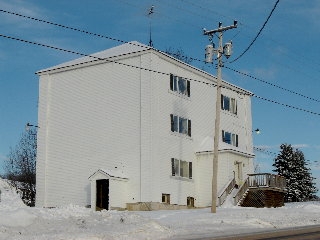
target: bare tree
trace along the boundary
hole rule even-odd
[[[37,132],[36,128],[32,128],[22,134],[20,140],[17,145],[13,148],[11,148],[7,159],[4,168],[5,172],[5,176],[9,181],[9,183],[15,187],[19,193],[24,203],[29,206],[35,206],[36,182],[36,164],[37,142]]]
[[[176,49],[169,47],[170,48],[166,49],[165,53],[167,53],[167,54],[172,56],[177,59],[186,63],[189,64],[193,61],[193,58],[185,55],[184,51],[181,48],[177,49]]]

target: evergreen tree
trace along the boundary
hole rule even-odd
[[[273,171],[277,173],[277,174],[286,178],[286,191],[285,202],[297,202],[311,200],[314,196],[317,191],[315,186],[314,179],[311,174],[310,169],[311,168],[307,168],[307,163],[304,156],[303,152],[297,149],[295,149],[289,144],[282,144],[280,147],[281,150],[277,157],[274,160],[274,164],[272,165],[276,168]]]

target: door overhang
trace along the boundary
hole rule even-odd
[[[93,181],[101,179],[111,179],[127,181],[128,179],[128,177],[122,172],[118,170],[100,169],[99,169],[91,175],[88,179],[91,181]]]

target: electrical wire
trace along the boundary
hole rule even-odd
[[[92,55],[82,53],[57,47],[52,46],[45,44],[40,43],[19,38],[6,35],[0,34],[0,37],[9,39],[38,46],[47,48],[64,52],[79,55],[85,57],[89,57],[93,59],[92,61],[89,61],[78,63],[71,65],[60,67],[55,68],[58,69],[63,69],[72,66],[77,66],[82,65],[87,63],[101,60],[114,63],[128,67],[134,68],[146,71],[164,75],[170,76],[171,73],[166,73],[159,71],[145,68],[128,64],[115,61],[115,60],[97,57]],[[202,81],[185,77],[183,77],[184,79],[204,84],[215,87],[217,86],[216,84]],[[250,95],[252,94],[245,93],[242,91],[236,91],[236,90],[226,86],[222,86],[222,88],[237,92],[239,94],[246,95]],[[147,51],[147,49],[151,49],[156,50],[153,48],[146,48]],[[211,77],[217,78],[216,77],[211,75]]]
[[[146,47],[146,45],[137,44],[135,43],[129,42],[119,39],[91,32],[77,28],[71,27],[57,23],[52,22],[45,20],[33,17],[32,17],[17,13],[1,9],[0,8],[0,12],[1,12],[28,19],[40,22],[67,29],[82,33],[99,37],[119,42],[123,43],[127,43],[133,45],[141,47],[142,47],[147,49],[151,47]],[[226,68],[236,72],[243,75],[260,81],[278,88],[284,90],[302,97],[304,97],[314,101],[320,102],[319,100],[309,97],[308,97],[304,95],[284,88],[267,82],[257,78],[233,69],[228,67],[224,66]],[[190,57],[187,58],[193,61],[205,62],[202,60],[200,60],[196,58]],[[154,50],[161,52],[159,50],[155,49]]]
[[[290,108],[301,111],[306,112],[311,114],[320,116],[320,113],[315,112],[301,108],[297,107],[287,104],[283,103],[273,100],[269,99],[253,94],[252,96],[261,100],[262,100],[273,103],[279,105],[286,106],[284,107]]]
[[[171,73],[167,73],[155,70],[145,68],[128,64],[119,62],[116,61],[111,59],[101,58],[91,55],[85,54],[78,52],[70,50],[60,48],[48,45],[27,40],[6,35],[0,34],[0,37],[22,42],[42,47],[44,47],[56,50],[65,52],[82,56],[89,57],[95,59],[92,61],[84,62],[66,66],[64,67],[56,68],[59,69],[63,69],[67,67],[81,65],[90,62],[101,60],[114,63],[128,67],[129,67],[146,71],[164,75],[170,76]],[[320,113],[315,112],[297,107],[272,100],[262,97],[258,96],[254,94],[244,93],[244,91],[239,90],[239,91],[232,88],[226,86],[222,86],[222,88],[230,90],[243,95],[250,95],[259,99],[262,100],[289,108],[320,116]],[[216,87],[217,85],[213,83],[210,83],[194,79],[188,78],[182,76],[184,79],[189,80],[194,82],[203,83],[210,86]],[[215,76],[209,75],[213,78]]]
[[[246,73],[241,72],[232,68],[226,66],[222,66],[225,68],[233,71],[237,73],[245,76],[259,81],[269,85],[280,89],[288,92],[299,96],[316,102],[320,102],[320,100],[310,97],[294,91],[292,90],[290,90],[275,84],[269,82],[258,78],[250,75]]]
[[[253,149],[257,151],[262,152],[268,155],[275,156],[279,155],[278,154],[267,150],[263,148],[261,148],[254,146]]]
[[[1,12],[12,15],[28,19],[43,23],[70,30],[86,34],[98,37],[103,38],[114,41],[118,41],[117,42],[130,44],[136,46],[142,47],[147,49],[151,48],[149,46],[138,44],[130,42],[100,34],[91,32],[86,30],[83,30],[78,28],[72,27],[57,23],[41,19],[24,15],[19,13],[9,11],[2,9],[0,9],[0,13]],[[202,62],[204,63],[206,61],[191,57],[187,57],[190,59],[196,61]],[[154,49],[155,51],[159,51],[160,53],[160,50]],[[183,56],[186,57],[188,56]]]
[[[280,0],[277,0],[274,6],[266,20],[256,36],[245,50],[235,59],[229,62],[230,63],[232,63],[236,61],[242,57],[251,47],[257,39],[266,25],[272,15],[278,4]]]
[[[256,151],[262,152],[263,153],[274,157],[278,156],[278,153],[277,153],[270,151],[267,150],[263,148],[254,146],[253,149]],[[313,165],[317,167],[318,165],[319,167],[319,164],[317,160],[311,161],[313,160],[305,159],[306,163],[306,165]]]
[[[134,45],[138,45],[136,44],[127,42],[127,41],[122,40],[107,36],[99,34],[73,27],[67,26],[62,24],[56,23],[49,21],[33,17],[28,16],[14,12],[9,11],[2,9],[0,9],[0,13],[1,12],[12,15],[28,19],[43,23],[44,23],[58,27],[64,28],[70,30],[90,35],[115,41],[122,43],[128,43]],[[139,45],[137,46],[141,46],[141,47],[143,46]],[[143,47],[145,47],[144,45]]]

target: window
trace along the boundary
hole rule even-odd
[[[165,203],[170,204],[170,194],[166,194],[162,193],[162,203]]]
[[[191,137],[191,120],[185,118],[179,117],[175,115],[171,114],[170,116],[171,120],[171,131],[174,132],[178,132],[182,134],[189,135],[187,136]]]
[[[178,176],[180,177],[192,179],[192,162],[183,161],[178,159],[172,158],[171,158],[172,176]]]
[[[172,74],[170,74],[170,90],[173,91],[174,91],[187,96],[190,97],[190,81],[182,78],[183,77],[179,77]]]
[[[223,142],[230,144],[234,146],[238,147],[238,135],[236,134],[232,134],[234,133],[227,132],[223,130],[222,131],[222,138]]]
[[[224,95],[221,95],[221,109],[224,110],[230,111],[231,113],[236,114],[237,114],[237,102],[235,98],[230,98]]]
[[[187,206],[190,207],[194,207],[194,198],[192,197],[187,197]]]

